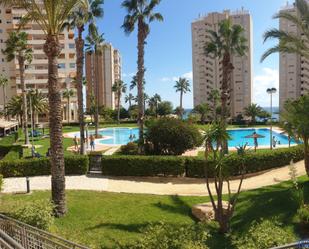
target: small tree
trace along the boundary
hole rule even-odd
[[[120,116],[121,102],[121,98],[122,94],[126,92],[127,87],[126,86],[122,80],[117,80],[112,87],[112,91],[116,93],[117,97],[117,108],[118,112],[117,119],[118,125],[120,122]]]
[[[263,109],[259,106],[256,104],[253,103],[248,106],[244,108],[244,113],[246,116],[251,118],[251,123],[254,124],[256,123],[256,117],[257,117],[262,113]]]
[[[173,113],[173,106],[171,102],[169,101],[164,101],[158,104],[157,114],[161,116],[165,116],[169,115]]]
[[[63,98],[66,98],[67,100],[67,116],[68,114],[67,118],[68,126],[70,123],[70,119],[71,113],[69,112],[71,112],[70,108],[71,102],[70,100],[72,99],[70,98],[74,96],[74,92],[73,89],[71,89],[67,88],[63,93]]]
[[[229,135],[225,128],[220,124],[214,123],[208,127],[205,131],[205,170],[206,184],[208,192],[215,215],[215,219],[219,224],[220,228],[220,232],[224,233],[228,232],[230,219],[232,218],[236,204],[237,199],[239,195],[244,177],[245,171],[244,159],[243,159],[246,152],[246,145],[237,147],[238,154],[240,157],[242,162],[239,171],[241,173],[241,177],[238,188],[235,194],[233,196],[231,191],[230,184],[228,165],[225,164],[225,160],[228,155],[224,154],[223,146],[225,141],[229,140]],[[228,201],[227,206],[224,206],[223,197],[223,187],[225,181],[228,189]],[[211,169],[214,175],[214,179],[215,191],[211,189],[208,173]],[[214,165],[210,164],[210,160],[214,160]],[[215,200],[215,195],[217,196],[217,200]]]
[[[208,104],[206,103],[202,103],[204,104],[200,104],[196,106],[195,107],[193,111],[196,113],[200,114],[201,117],[200,120],[201,123],[204,124],[206,123],[206,119],[207,115],[210,111],[210,108]]]

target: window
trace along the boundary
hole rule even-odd
[[[59,70],[60,69],[64,69],[65,67],[65,63],[61,63],[59,64],[58,65]]]
[[[76,65],[74,64],[76,63],[70,63],[70,68],[73,69],[74,69]]]
[[[75,44],[69,44],[69,48],[71,49],[75,49]]]
[[[0,29],[0,33],[3,33],[3,31],[4,30]]]

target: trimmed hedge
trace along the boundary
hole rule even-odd
[[[12,161],[6,160],[0,160],[0,173],[5,177],[14,177],[31,176],[35,176],[50,175],[50,162],[48,158],[41,158],[37,159],[21,159]],[[87,156],[73,155],[75,156],[65,156],[65,169],[66,175],[82,175],[88,173],[89,161]]]
[[[102,161],[102,169],[103,175],[110,176],[182,176],[198,178],[205,177],[204,171],[205,161],[203,158],[193,157],[158,156],[157,156],[103,156]],[[245,157],[246,173],[253,173],[279,167],[285,166],[289,164],[292,159],[295,162],[305,159],[302,145],[294,147],[254,153],[255,152],[249,152]],[[227,157],[224,162],[225,166],[231,176],[235,176],[240,174],[239,170],[241,166],[241,161],[239,156],[235,153]],[[208,161],[208,174],[210,178],[214,176],[214,161]]]
[[[185,157],[163,156],[102,156],[102,171],[103,175],[114,176],[183,176],[185,171]]]
[[[13,145],[8,152],[3,158],[3,160],[12,160],[10,161],[20,159],[22,157],[23,151],[22,146],[18,145]]]

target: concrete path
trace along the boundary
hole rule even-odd
[[[152,178],[140,177],[127,177],[123,178],[109,177],[105,177],[98,175],[91,176],[66,176],[66,188],[70,190],[87,190],[130,193],[166,195],[178,195],[201,196],[207,196],[207,192],[204,179],[180,178],[164,178],[156,177]],[[289,171],[289,166],[284,167],[268,171],[259,175],[247,178],[244,180],[242,190],[248,190],[276,184],[285,181],[290,180]],[[22,192],[26,190],[26,180],[23,176],[22,178],[8,178],[4,179],[4,192],[7,193]],[[31,190],[50,190],[50,176],[43,176],[41,177],[30,177]],[[306,174],[303,161],[302,161],[295,164],[298,176],[301,176]],[[231,190],[235,192],[238,186],[239,180],[231,180]],[[227,193],[227,189],[225,185],[224,192]],[[212,183],[212,188],[214,188]]]

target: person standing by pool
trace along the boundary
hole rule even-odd
[[[277,140],[275,136],[273,136],[272,140],[272,144],[273,148],[275,148],[277,144]]]
[[[78,140],[76,135],[73,140],[74,142],[75,150],[77,153],[78,149]]]
[[[258,146],[257,134],[255,131],[253,134],[254,142],[254,144],[255,150]]]
[[[92,134],[90,137],[90,143],[91,151],[95,150],[95,146],[94,137]]]

